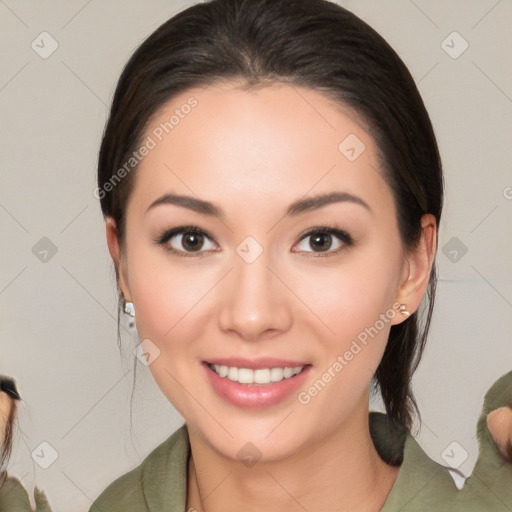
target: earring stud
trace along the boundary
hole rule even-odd
[[[407,306],[404,304],[400,304],[398,310],[399,308],[400,313],[406,317],[410,316],[410,312],[407,310]]]
[[[125,300],[124,302],[123,300],[123,309],[124,313],[132,317],[135,317],[135,312],[134,307],[132,302],[129,302]]]

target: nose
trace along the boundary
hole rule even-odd
[[[288,330],[292,325],[291,293],[272,267],[265,251],[254,261],[249,263],[237,254],[234,257],[234,269],[229,273],[223,292],[222,306],[219,315],[219,327],[225,332],[235,333],[241,338],[248,341],[256,341],[264,338],[271,337]]]

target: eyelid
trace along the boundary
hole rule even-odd
[[[155,237],[155,242],[163,242],[176,235],[187,232],[191,232],[207,236],[209,239],[213,238],[207,231],[194,225],[181,225],[183,226],[178,226],[174,228],[163,230],[160,234]]]

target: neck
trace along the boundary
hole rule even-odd
[[[365,407],[356,412],[351,419],[341,424],[326,437],[285,459],[277,461],[260,461],[249,468],[239,461],[227,459],[209,449],[196,436],[191,435],[191,456],[188,471],[187,511],[213,512],[243,510],[249,512],[257,511],[276,512],[284,510],[307,510],[376,512],[381,509],[397,477],[399,468],[388,465],[378,456],[369,432],[368,401]]]

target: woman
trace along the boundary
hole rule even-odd
[[[142,353],[159,386],[187,423],[148,456],[144,463],[109,486],[92,506],[91,510],[347,510],[370,511],[453,509],[459,495],[447,470],[429,459],[409,434],[416,408],[410,382],[425,343],[433,307],[436,281],[435,256],[443,196],[443,180],[439,153],[430,120],[410,73],[391,47],[365,23],[338,5],[319,0],[217,0],[192,6],[163,24],[135,52],[120,77],[100,150],[97,192],[105,218],[108,246],[115,265],[122,307],[135,317]],[[503,510],[503,499],[477,488],[463,510]],[[371,385],[381,391],[387,414],[368,413]],[[417,311],[425,298],[424,322]]]
[[[100,150],[97,193],[105,217],[108,246],[114,261],[123,311],[135,317],[142,353],[159,387],[186,420],[185,425],[147,457],[144,463],[109,486],[92,506],[91,510],[347,510],[370,511],[453,509],[456,501],[467,510],[501,510],[503,499],[474,487],[472,500],[463,504],[447,470],[429,459],[409,434],[416,408],[410,382],[424,346],[432,312],[436,281],[435,256],[443,196],[442,166],[430,120],[410,73],[391,47],[365,23],[338,5],[320,0],[217,0],[192,6],[163,24],[136,51],[121,74]],[[388,415],[367,412],[372,384],[380,390]],[[424,322],[417,312],[425,296]]]
[[[391,47],[365,23],[338,5],[320,0],[216,0],[195,5],[175,16],[151,35],[133,55],[120,78],[100,149],[97,193],[105,217],[108,248],[114,262],[123,312],[134,315],[141,345],[139,357],[148,365],[158,385],[187,422],[135,469],[115,481],[94,501],[90,511],[105,511],[355,510],[359,511],[508,510],[512,501],[504,484],[511,474],[510,465],[502,463],[507,453],[512,374],[502,378],[488,395],[479,429],[483,457],[462,493],[456,489],[447,470],[430,460],[408,432],[417,413],[410,381],[422,354],[432,313],[436,285],[435,257],[443,197],[442,165],[430,120],[410,73]],[[487,414],[497,408],[498,416],[501,456],[487,431]],[[371,388],[379,389],[388,414],[368,413]]]

